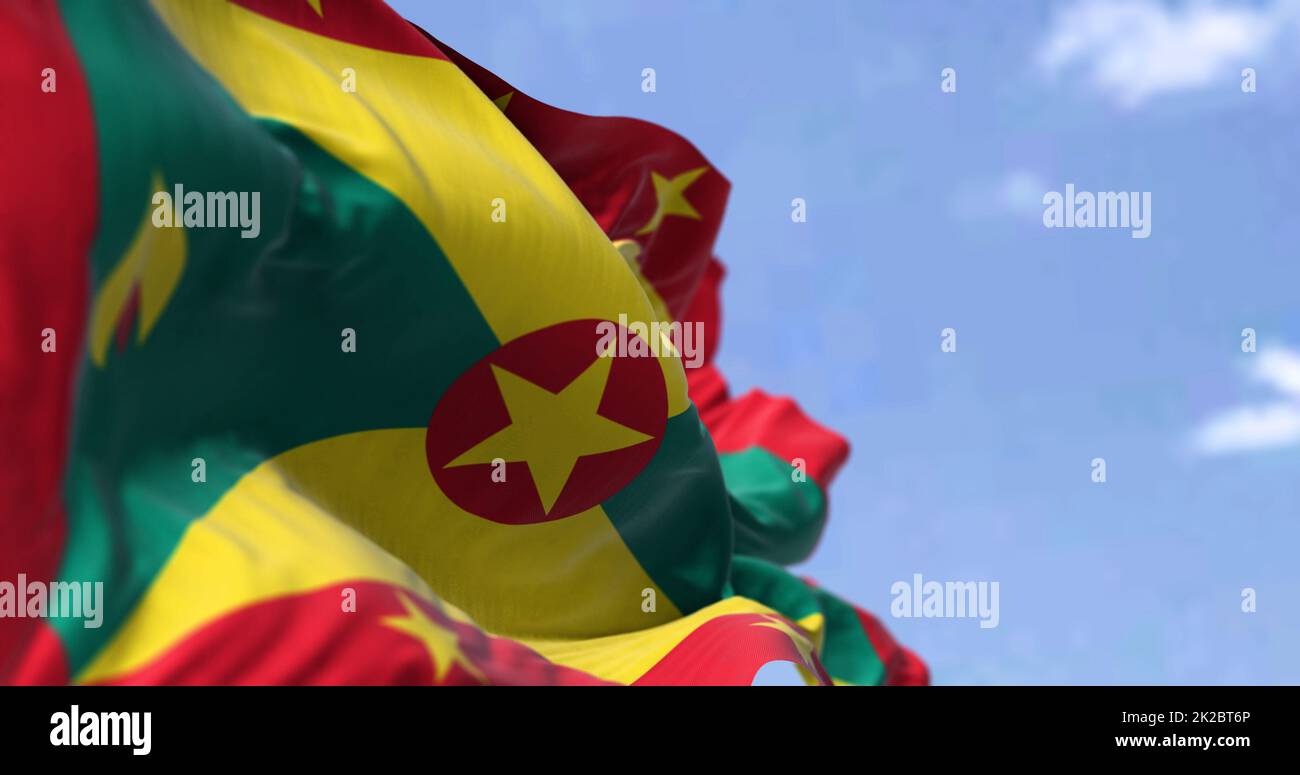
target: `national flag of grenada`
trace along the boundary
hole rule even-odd
[[[812,683],[926,683],[926,668],[871,617],[780,568],[811,553],[826,518],[826,488],[848,451],[842,438],[805,417],[792,402],[756,392],[734,400],[710,360],[718,339],[720,265],[712,255],[729,184],[692,145],[670,131],[636,120],[579,116],[534,101],[372,0],[21,1],[0,6],[0,83],[10,112],[0,188],[0,392],[4,460],[0,470],[0,577],[104,582],[103,627],[86,629],[79,619],[0,618],[0,682],[134,683],[749,683],[761,665],[780,659],[797,664]],[[685,371],[679,358],[598,357],[596,323],[624,320],[703,323],[708,365]],[[157,228],[153,194],[180,186],[188,192],[260,192],[260,234],[247,240],[234,228]]]

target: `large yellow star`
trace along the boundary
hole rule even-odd
[[[461,653],[456,635],[432,620],[401,591],[398,596],[407,613],[403,616],[384,617],[381,621],[384,625],[400,631],[414,638],[422,643],[430,654],[435,673],[435,683],[442,684],[445,680],[453,663],[458,664],[466,671],[482,683],[486,683],[486,677]]]
[[[710,168],[700,167],[688,171],[669,179],[656,172],[652,172],[652,180],[657,200],[657,207],[650,221],[637,232],[638,235],[650,233],[659,227],[664,217],[671,215],[686,217],[697,220],[701,219],[700,215],[685,197],[685,190]]]
[[[644,442],[652,437],[597,414],[613,358],[598,357],[591,365],[558,393],[553,393],[495,365],[492,369],[512,423],[449,462],[447,467],[488,463],[500,459],[510,462],[526,462],[545,510],[549,514],[580,457],[618,450]]]
[[[768,627],[784,633],[792,642],[799,653],[803,665],[809,669],[813,669],[812,655],[813,645],[810,639],[801,632],[796,630],[779,617],[764,615],[765,622],[755,622],[752,626]]]

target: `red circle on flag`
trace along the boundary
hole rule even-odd
[[[596,349],[610,326],[626,342],[636,335],[612,322],[584,319],[558,324],[526,334],[500,346],[464,372],[447,390],[433,410],[426,433],[426,452],[429,468],[440,489],[461,509],[494,522],[517,525],[551,521],[581,513],[605,501],[633,480],[653,457],[661,442],[667,418],[667,394],[661,365],[655,356],[599,356]],[[550,406],[552,397],[574,416],[573,428],[594,424],[606,435],[608,452],[597,443],[592,453],[582,455],[583,442],[567,432],[565,413],[539,419],[533,410]],[[527,395],[530,400],[510,407],[506,396]],[[552,431],[543,437],[526,431],[540,427]],[[522,459],[521,447],[535,459]],[[589,404],[593,417],[582,410]]]

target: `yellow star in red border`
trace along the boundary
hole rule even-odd
[[[750,626],[768,627],[780,631],[790,639],[799,653],[803,666],[811,670],[815,670],[812,659],[813,645],[811,641],[802,631],[794,629],[784,620],[778,617],[764,614],[763,618],[768,621],[754,623]]]
[[[683,192],[710,168],[706,166],[693,169],[669,179],[656,172],[652,172],[652,180],[657,200],[656,210],[648,223],[638,231],[637,235],[647,234],[657,229],[665,217],[671,215],[700,220],[701,216],[686,198]]]
[[[568,481],[580,457],[627,448],[654,438],[597,414],[611,369],[612,358],[599,357],[558,393],[553,393],[493,364],[492,369],[512,423],[471,448],[450,462],[447,467],[489,463],[497,459],[526,462],[546,514],[550,513]]]
[[[451,631],[429,618],[421,608],[413,603],[403,591],[396,593],[406,612],[406,616],[392,616],[381,619],[384,625],[408,635],[422,643],[430,655],[435,673],[434,682],[438,684],[444,683],[453,664],[458,664],[481,683],[487,683],[487,679],[461,652],[457,636]]]

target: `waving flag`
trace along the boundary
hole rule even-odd
[[[719,267],[712,255],[729,184],[690,144],[664,129],[633,120],[576,116],[527,98],[374,1],[111,2],[8,3],[0,12],[4,87],[31,120],[3,152],[4,269],[0,271],[0,318],[13,338],[0,350],[6,427],[0,578],[104,583],[100,627],[73,616],[0,618],[0,680],[12,682],[173,683],[746,683],[770,660],[795,662],[811,682],[925,683],[925,668],[865,615],[781,569],[811,552],[826,518],[825,488],[848,451],[843,439],[809,420],[791,403],[757,393],[734,400],[708,361],[717,336]],[[661,353],[638,324],[704,324],[702,368],[684,370],[680,347]],[[616,353],[602,332],[656,347],[655,358]],[[50,67],[54,89],[32,80]]]

